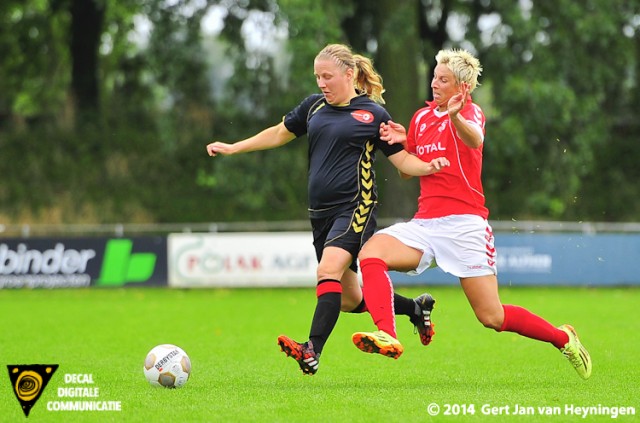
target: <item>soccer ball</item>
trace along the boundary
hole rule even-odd
[[[191,371],[191,361],[183,349],[171,344],[163,344],[155,347],[147,354],[143,368],[144,374],[149,383],[156,386],[161,386],[169,388],[177,388],[183,386],[189,378]]]

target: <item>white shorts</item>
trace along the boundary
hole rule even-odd
[[[475,215],[451,215],[446,217],[427,219],[414,219],[408,222],[398,223],[377,232],[377,234],[385,234],[396,238],[406,245],[422,251],[423,255],[416,269],[406,273],[419,274],[428,268],[439,267],[444,271],[460,278],[493,275],[497,275],[496,254],[492,229],[487,220]]]

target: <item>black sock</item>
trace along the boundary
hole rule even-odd
[[[312,322],[309,339],[312,341],[314,350],[318,355],[322,352],[324,345],[336,324],[340,313],[341,303],[341,293],[330,292],[324,294],[319,297],[317,303]]]
[[[406,315],[410,317],[420,313],[420,308],[413,299],[402,296],[394,292],[394,310],[396,315]],[[355,308],[348,313],[364,313],[366,306],[364,298],[359,305]]]
[[[411,317],[416,315],[416,303],[413,299],[402,296],[394,292],[394,309],[396,315],[406,315]]]

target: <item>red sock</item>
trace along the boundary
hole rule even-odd
[[[514,332],[526,337],[551,343],[557,348],[563,348],[568,341],[568,335],[563,331],[555,327],[544,319],[519,306],[511,305],[503,305],[504,313],[504,320],[500,331],[505,331]]]
[[[364,286],[363,293],[368,310],[372,317],[374,322],[378,329],[383,331],[397,339],[395,324],[395,320],[393,300],[394,296],[392,283],[387,273],[388,267],[384,261],[376,258],[367,258],[360,262]]]

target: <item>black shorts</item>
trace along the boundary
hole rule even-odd
[[[350,203],[336,207],[335,211],[329,214],[324,211],[322,217],[311,217],[311,222],[313,233],[313,241],[318,262],[321,260],[324,248],[329,246],[342,248],[352,255],[353,260],[349,268],[357,273],[357,256],[364,243],[374,234],[376,227],[377,203],[372,203],[368,205],[361,203]]]

